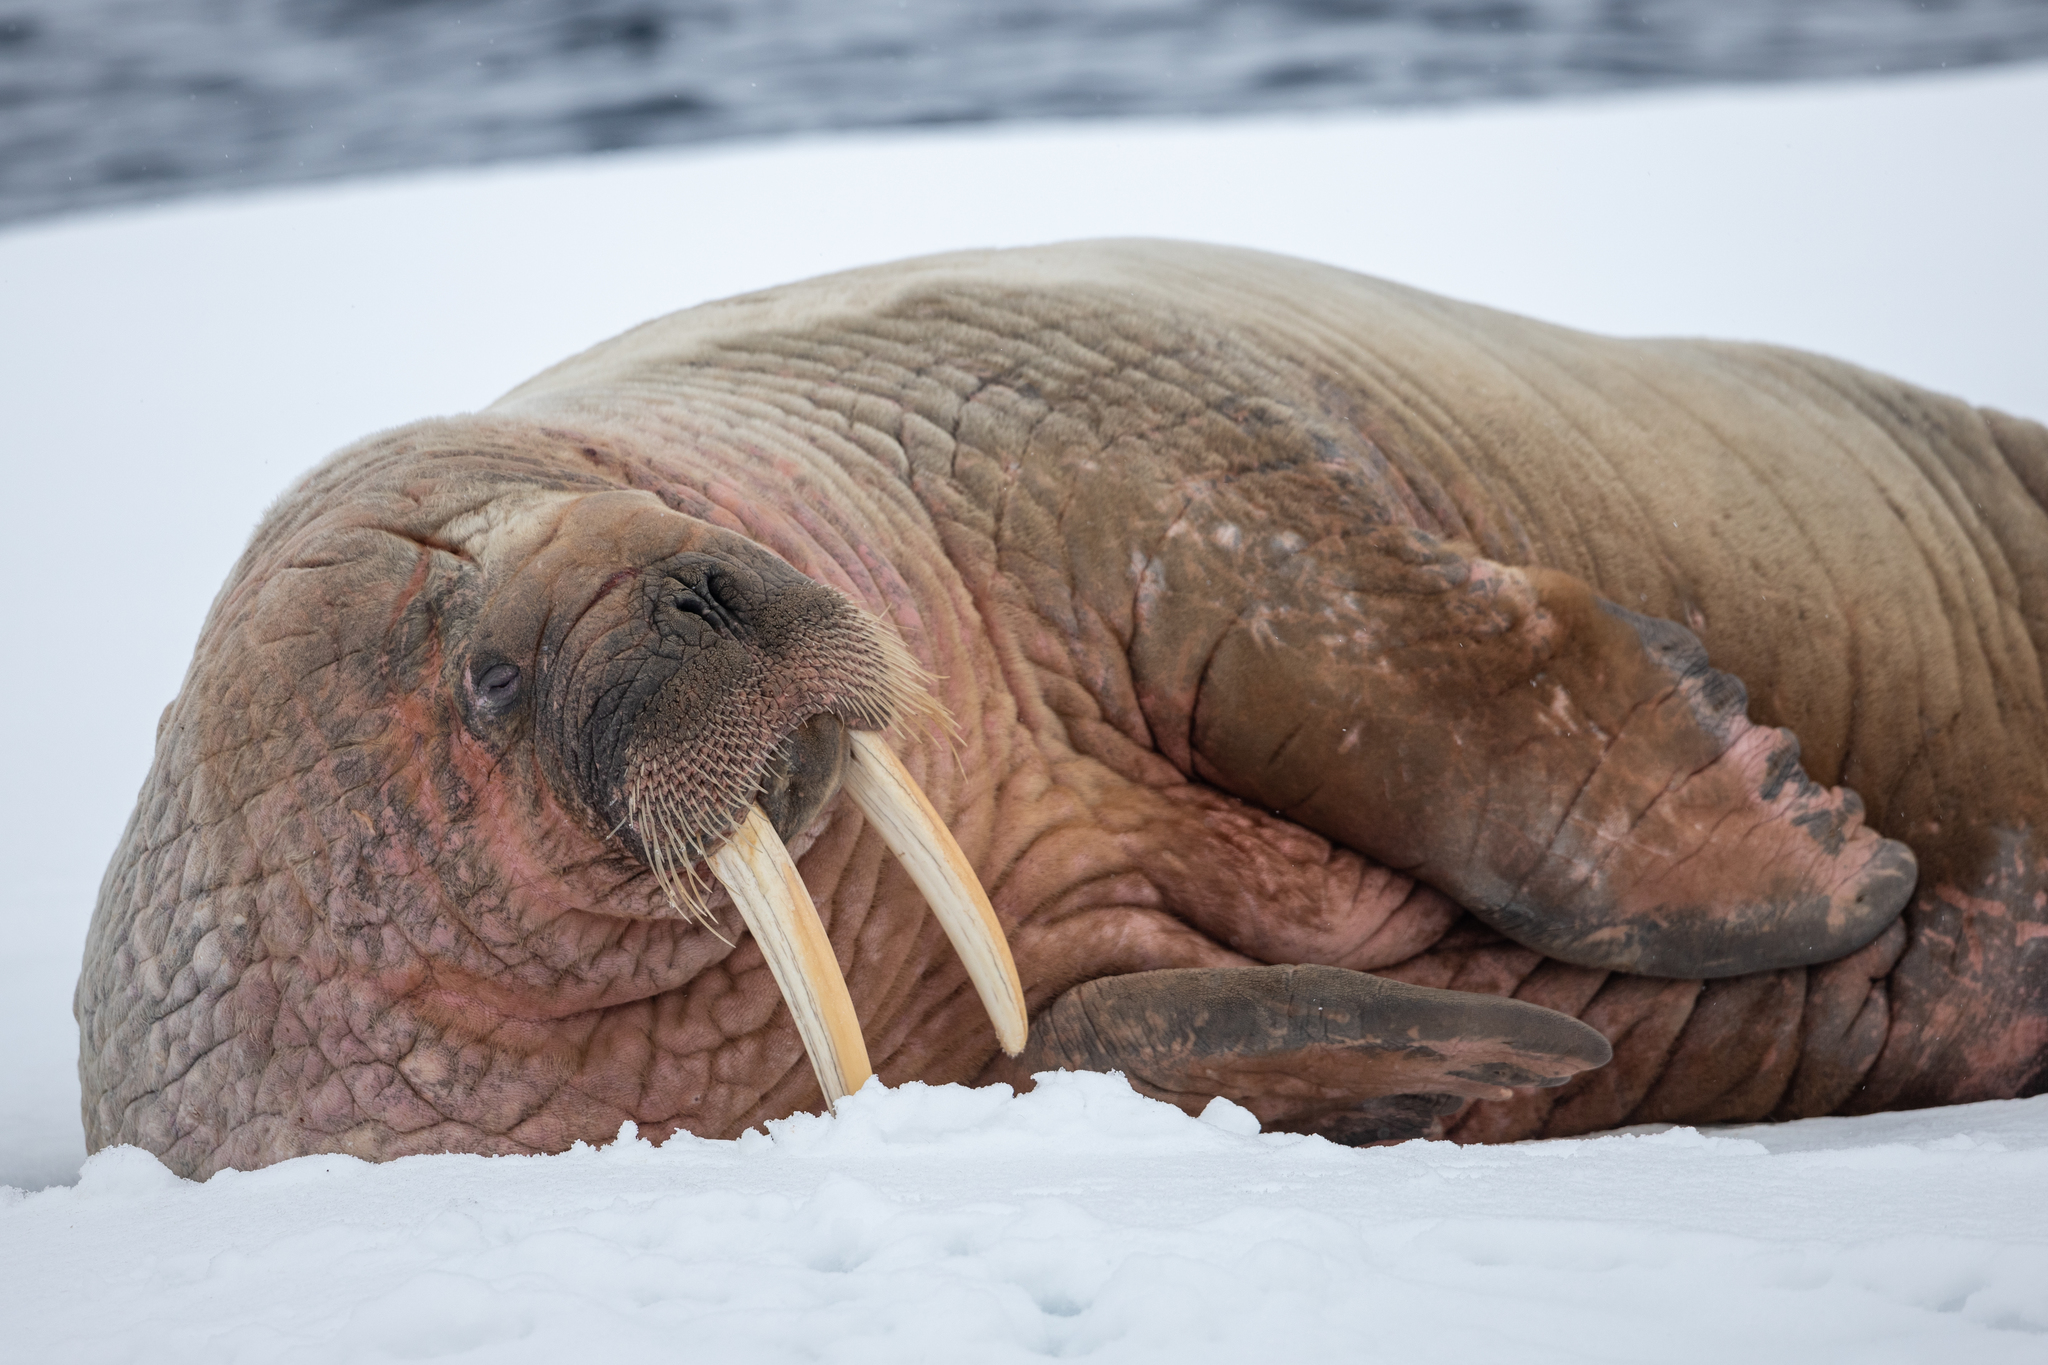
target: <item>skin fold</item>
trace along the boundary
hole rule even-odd
[[[331,458],[279,500],[216,600],[96,909],[76,999],[88,1146],[138,1143],[187,1176],[314,1152],[553,1151],[618,1129],[726,1136],[822,1099],[762,955],[715,884],[695,908],[654,876],[638,800],[686,812],[672,847],[699,858],[760,798],[811,888],[883,1080],[1028,1082],[1045,1065],[1111,1067],[1190,1110],[1224,1093],[1276,1125],[1362,1142],[1421,1135],[1504,1141],[1651,1121],[1726,1123],[2034,1094],[2048,1064],[2048,848],[2043,847],[2048,430],[1836,362],[1766,346],[1596,338],[1303,262],[1190,244],[1115,242],[928,258],[748,295],[657,320],[559,365],[479,413],[385,432]],[[836,788],[848,730],[883,732],[962,847],[1008,933],[1034,1026],[1024,1055],[1008,1059],[919,892]]]

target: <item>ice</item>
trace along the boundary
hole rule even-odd
[[[0,1357],[10,1360],[1011,1360],[1063,1354],[1111,1360],[1896,1361],[2048,1360],[2048,1099],[1705,1133],[1680,1128],[1487,1150],[1420,1144],[1361,1151],[1257,1132],[1227,1104],[1191,1119],[1101,1077],[1058,1078],[1026,1096],[915,1085],[854,1095],[837,1118],[798,1117],[736,1142],[621,1140],[548,1158],[307,1159],[191,1185],[134,1150],[82,1159],[69,996],[90,906],[209,601],[266,502],[326,451],[384,425],[481,404],[543,366],[644,318],[717,295],[919,251],[1109,234],[1203,237],[1301,254],[1602,331],[1755,337],[1827,351],[2037,417],[2048,416],[2048,177],[2038,172],[2048,71],[1406,118],[930,134],[453,175],[264,196],[0,233],[0,367],[7,448],[0,850],[8,940],[0,970],[0,1186],[0,1228]]]

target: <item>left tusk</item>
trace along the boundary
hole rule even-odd
[[[1016,1056],[1027,1042],[1028,1022],[1021,984],[1003,929],[973,869],[919,787],[878,732],[852,730],[850,755],[842,785],[920,889],[958,954],[992,1022],[1003,1052]]]
[[[708,858],[711,871],[726,888],[759,946],[794,1020],[829,1107],[862,1086],[873,1072],[845,980],[800,873],[759,805],[750,807],[741,827]]]

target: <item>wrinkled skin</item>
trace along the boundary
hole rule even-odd
[[[664,893],[627,804],[636,772],[691,814],[701,855],[758,792],[818,902],[883,1080],[1024,1082],[1036,1065],[1110,1065],[1187,1108],[1228,1093],[1272,1123],[1359,1142],[1425,1134],[1498,1141],[1656,1120],[1716,1123],[2032,1094],[2048,1059],[2048,883],[2041,648],[2048,620],[2048,431],[1830,361],[1765,347],[1596,339],[1293,261],[1162,243],[1112,243],[915,261],[706,306],[643,327],[540,376],[481,414],[388,432],[329,460],[272,510],[214,607],[96,911],[77,999],[88,1144],[138,1143],[192,1176],[311,1152],[550,1151],[618,1129],[727,1135],[821,1099],[763,959],[715,888],[700,924]],[[834,790],[846,731],[884,730],[977,869],[1009,934],[1035,1025],[1024,1057],[1009,1060],[908,879]],[[955,728],[907,712],[882,636],[907,645]],[[1613,1047],[1608,1064],[1540,1021],[1502,996],[1585,1020]]]

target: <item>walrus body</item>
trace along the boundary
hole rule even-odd
[[[884,1080],[1019,1081],[1043,1065],[1114,1066],[1188,1108],[1225,1093],[1275,1123],[1356,1142],[1428,1134],[1498,1141],[1656,1120],[1716,1123],[2031,1094],[2048,1065],[2048,722],[2040,664],[2048,607],[2048,430],[1827,360],[1761,346],[1594,338],[1297,261],[1168,243],[1110,243],[916,260],[708,305],[649,324],[554,368],[479,414],[386,432],[323,464],[272,509],[215,605],[96,911],[77,997],[88,1144],[139,1143],[189,1175],[314,1152],[549,1151],[639,1125],[722,1137],[821,1100],[781,996],[717,891],[693,905],[685,873],[755,800],[797,858]],[[885,735],[990,892],[1035,1021],[1021,1057],[1007,1058],[914,887],[837,789],[849,734]],[[951,727],[907,713],[888,637],[914,655]],[[647,812],[664,800],[682,814],[672,845]]]

